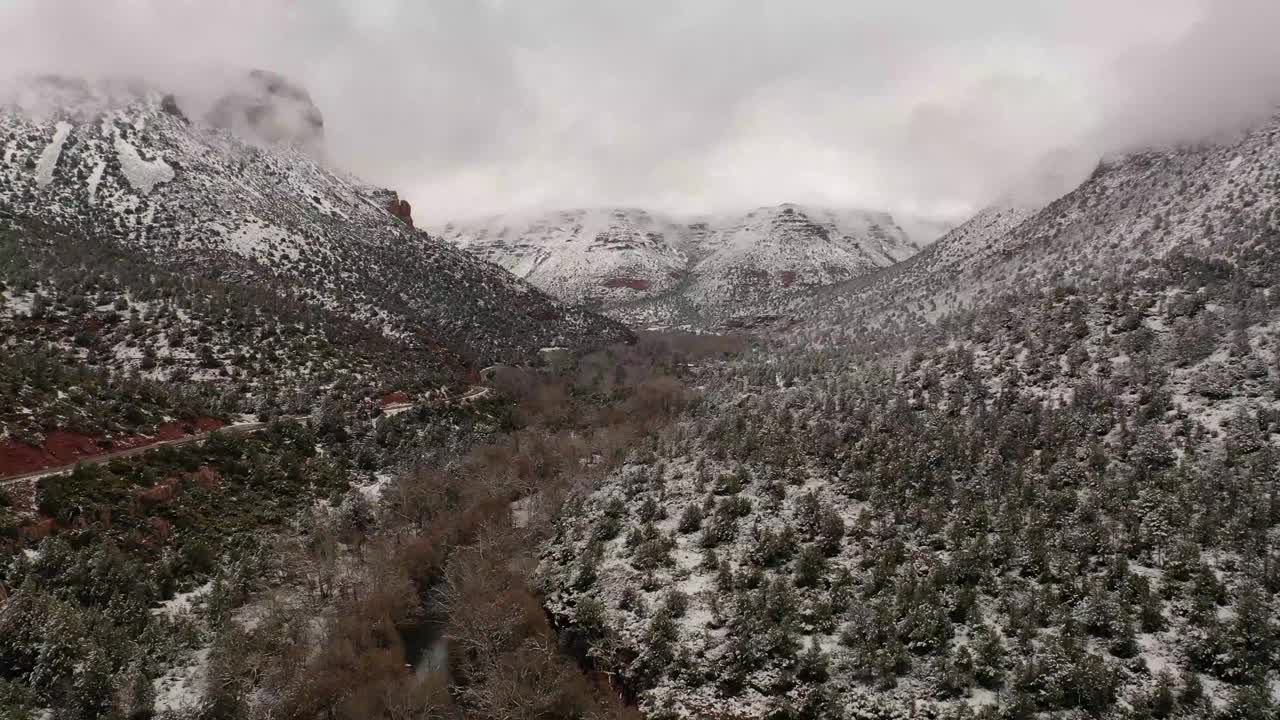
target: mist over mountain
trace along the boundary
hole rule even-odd
[[[1170,0],[1161,3],[883,2],[360,1],[231,3],[17,0],[0,6],[0,720],[112,720],[514,720],[1275,720],[1280,714],[1280,59],[1280,4],[1258,0]]]
[[[790,203],[737,214],[672,216],[631,208],[565,211],[497,216],[479,221],[452,223],[430,229],[445,240],[499,265],[566,302],[588,304],[616,318],[641,327],[707,329],[761,322],[776,317],[784,299],[888,267],[913,255],[950,228],[944,224],[917,218],[896,218],[888,213],[800,206]]]
[[[555,2],[533,6],[501,2],[422,4],[402,1],[227,4],[21,0],[0,7],[0,59],[7,73],[134,74],[186,95],[207,94],[208,79],[222,71],[265,68],[295,79],[324,108],[334,161],[380,184],[396,187],[434,224],[492,214],[557,208],[627,206],[682,213],[741,211],[786,201],[834,207],[860,207],[958,221],[1015,190],[1044,203],[1085,178],[1099,156],[1156,141],[1191,140],[1237,128],[1271,111],[1277,100],[1276,7],[1265,0],[1174,0],[1152,7],[1087,0],[1057,7],[991,0],[950,7],[808,0],[781,10],[766,3],[652,4]]]

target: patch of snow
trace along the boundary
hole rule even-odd
[[[1175,651],[1167,646],[1158,636],[1150,634],[1140,634],[1137,639],[1138,644],[1142,649],[1141,655],[1150,673],[1154,675],[1165,669],[1175,676],[1178,670],[1174,662]]]
[[[210,649],[204,648],[195,652],[188,664],[173,668],[153,681],[153,687],[155,694],[154,709],[157,714],[190,712],[199,708],[203,701],[207,680]]]
[[[212,590],[212,580],[188,592],[175,594],[174,598],[163,602],[151,611],[153,615],[164,616],[171,619],[190,612],[196,601],[207,595]]]
[[[106,165],[105,161],[99,161],[95,166],[88,179],[88,201],[90,205],[94,205],[96,201],[97,190],[105,169]]]
[[[514,501],[510,504],[512,526],[518,528],[523,528],[528,526],[531,517],[533,505],[537,498],[537,495],[530,495]]]
[[[281,251],[293,259],[297,259],[300,253],[287,230],[265,223],[250,222],[235,230],[226,237],[226,245],[228,249],[243,257],[252,259],[269,254],[275,250]]]
[[[114,145],[121,168],[130,185],[144,195],[148,195],[156,186],[173,180],[176,175],[173,170],[162,157],[152,161],[143,160],[136,147],[123,138],[117,135]]]
[[[998,701],[997,696],[995,692],[984,688],[976,687],[972,689],[970,696],[965,700],[971,708],[978,708],[988,705],[996,705]]]
[[[386,488],[394,478],[393,474],[386,472],[380,472],[374,474],[374,482],[357,487],[357,490],[363,494],[370,503],[375,504],[379,501]]]
[[[4,292],[0,292],[0,300],[4,300],[4,307],[10,317],[29,317],[34,304],[34,294],[18,294],[10,295]]]
[[[413,409],[413,403],[402,403],[398,404],[394,404],[383,408],[383,414],[388,417],[393,417]]]
[[[39,187],[45,187],[53,182],[53,174],[61,154],[64,143],[73,127],[69,122],[58,122],[55,127],[55,132],[51,142],[41,153],[37,162],[35,173],[36,182]]]
[[[268,614],[268,609],[266,605],[254,603],[243,606],[234,611],[232,618],[237,623],[247,632],[252,632],[262,624]]]

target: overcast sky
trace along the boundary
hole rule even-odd
[[[1274,108],[1280,84],[1280,1],[1259,0],[313,0],[0,0],[0,67],[15,71],[140,73],[174,86],[196,83],[206,68],[236,66],[276,69],[308,87],[325,116],[333,161],[409,197],[421,225],[516,209],[623,204],[682,212],[731,210],[790,201],[957,217],[1013,192],[1032,201],[1057,193],[1090,169],[1100,154],[1147,142],[1184,140],[1254,122]]]

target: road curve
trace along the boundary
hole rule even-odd
[[[171,440],[163,440],[127,449],[83,457],[73,462],[29,472],[0,478],[0,487],[11,486],[49,476],[71,471],[81,463],[100,465],[116,459],[131,457],[153,451],[160,448],[181,446],[204,441],[214,432],[232,436],[241,436],[258,432],[268,427],[269,423],[261,422],[251,422],[228,425],[211,431],[194,434]],[[384,413],[393,414],[413,407],[414,403],[394,403],[381,408]],[[302,421],[308,419],[310,415],[280,417],[283,421]],[[458,401],[473,399],[476,395],[460,398]],[[480,395],[487,394],[488,388],[478,388],[483,391]]]

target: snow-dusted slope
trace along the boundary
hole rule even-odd
[[[274,145],[186,117],[173,98],[132,86],[47,78],[27,84],[13,97],[0,99],[0,212],[103,237],[178,269],[282,289],[302,300],[354,316],[394,337],[424,343],[480,363],[527,359],[543,346],[587,344],[625,336],[625,329],[584,311],[568,309],[509,274],[411,228],[387,211],[391,194],[326,167],[288,138]]]
[[[1199,256],[1228,252],[1280,218],[1280,120],[1275,120],[1238,137],[1193,147],[1147,151],[1107,160],[1081,186],[1042,209],[1004,208],[986,210],[911,259],[884,272],[828,288],[790,303],[783,314],[800,322],[799,329],[810,336],[841,337],[868,327],[926,322],[952,311],[983,306],[1001,294],[1075,283],[1131,282],[1153,261],[1176,251]]]
[[[936,226],[915,222],[911,236],[889,214],[860,211],[840,211],[787,204],[738,215],[680,218],[634,209],[574,210],[522,216],[501,216],[470,223],[451,223],[437,230],[444,239],[496,263],[568,302],[595,303],[614,316],[634,323],[666,325],[715,325],[727,320],[768,313],[782,299],[812,288],[856,277],[904,260],[932,241]]]
[[[580,303],[599,299],[606,302],[628,299],[635,295],[659,292],[672,287],[687,265],[683,244],[685,229],[673,220],[636,209],[574,210],[540,214],[496,216],[471,223],[448,224],[432,232],[441,238],[505,268],[566,301]]]

